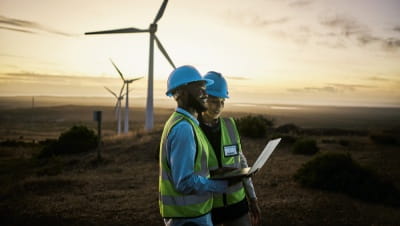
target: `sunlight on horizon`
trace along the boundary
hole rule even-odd
[[[170,1],[162,18],[158,24],[157,36],[176,65],[192,64],[203,74],[211,70],[218,71],[228,78],[233,103],[290,103],[327,105],[400,106],[400,23],[396,20],[400,5],[395,0],[387,0],[384,4],[377,0],[353,1],[301,1],[281,2],[257,0],[253,2],[231,1],[224,0],[219,2],[186,0]],[[149,33],[101,35],[85,36],[83,32],[131,27],[147,29],[154,17],[162,1],[130,2],[117,1],[111,5],[104,1],[84,8],[86,3],[75,0],[58,4],[48,0],[41,0],[27,8],[22,0],[5,0],[0,3],[0,96],[32,96],[43,95],[66,96],[107,96],[103,86],[119,89],[119,77],[108,58],[114,61],[127,78],[146,77],[133,86],[141,96],[145,95],[147,88]],[[167,79],[172,68],[154,43],[154,60],[155,98],[163,98]]]

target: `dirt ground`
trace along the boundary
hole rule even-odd
[[[102,160],[98,160],[96,151],[78,155],[55,157],[45,161],[32,158],[33,154],[41,151],[38,145],[10,147],[0,146],[0,225],[163,225],[158,208],[158,163],[155,157],[161,134],[162,126],[171,109],[164,109],[158,113],[155,130],[149,134],[142,131],[143,121],[139,118],[133,120],[133,132],[122,136],[115,136],[110,122],[106,121],[104,142],[102,149]],[[400,209],[393,207],[361,201],[343,194],[305,188],[293,181],[293,175],[300,166],[312,158],[311,156],[294,155],[290,152],[291,144],[283,141],[278,147],[262,170],[255,175],[253,179],[262,213],[262,225],[400,225]],[[350,128],[369,132],[365,134],[351,135],[346,134],[338,135],[317,134],[312,136],[317,141],[321,152],[337,152],[350,153],[356,161],[375,170],[381,175],[394,181],[400,189],[400,145],[382,145],[372,142],[368,134],[388,130],[387,126],[367,118]],[[2,125],[0,132],[0,139],[39,140],[50,137],[57,137],[60,131],[77,122],[86,123],[95,129],[95,124],[91,120],[90,111],[94,108],[84,107],[75,108],[70,106],[62,108],[63,116],[57,114],[60,108],[44,108],[39,110],[44,119],[22,123],[26,117],[26,111],[20,109],[0,110],[0,121]],[[253,139],[242,137],[242,147],[251,165],[266,143],[268,139]],[[305,127],[325,127],[324,118],[319,117],[319,122],[309,115],[307,119],[315,124],[299,123],[307,121],[289,114],[277,119],[278,123],[292,122]],[[352,117],[337,116],[344,125]],[[247,113],[238,112],[231,115],[243,115]],[[345,146],[339,143],[343,140],[347,141]],[[112,113],[107,116],[112,122]],[[397,122],[391,126],[399,128]],[[138,114],[141,109],[133,109]],[[331,116],[329,120],[335,121]]]

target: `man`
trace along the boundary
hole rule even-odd
[[[210,162],[215,162],[215,155],[210,155],[209,150],[211,149],[207,140],[200,128],[195,114],[206,110],[205,104],[207,96],[205,92],[205,86],[211,84],[212,80],[203,79],[198,71],[193,66],[182,66],[177,68],[169,75],[166,96],[173,96],[177,104],[177,108],[166,123],[161,137],[159,162],[160,166],[159,187],[159,200],[160,212],[165,224],[173,226],[182,225],[212,225],[211,216],[210,212],[212,208],[213,198],[212,194],[225,192],[229,185],[236,181],[218,181],[210,180]]]
[[[208,139],[215,153],[217,162],[211,165],[217,165],[219,170],[225,169],[242,168],[248,167],[246,159],[241,149],[240,138],[233,118],[221,118],[220,116],[224,108],[225,98],[229,98],[227,82],[221,74],[210,70],[204,77],[204,79],[209,79],[215,82],[205,88],[208,95],[207,104],[207,110],[202,113],[199,118],[200,126]],[[258,206],[253,184],[250,178],[244,178],[243,182],[230,186],[227,192],[222,194],[214,194],[212,217],[213,224],[221,224],[225,226],[231,226],[235,225],[239,226],[251,225],[252,220],[254,226],[260,224],[260,210]],[[249,200],[250,206],[251,220],[248,214],[249,208],[247,200]]]

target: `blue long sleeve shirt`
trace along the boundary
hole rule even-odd
[[[226,191],[228,185],[227,181],[211,180],[205,177],[194,174],[196,149],[196,143],[193,129],[190,123],[185,120],[182,120],[173,127],[167,137],[166,157],[171,170],[172,178],[172,182],[175,188],[180,192],[186,194],[200,194],[210,192],[222,193]],[[190,219],[190,222],[195,222],[200,224],[198,225],[212,225],[209,214],[207,214],[201,217]],[[188,117],[197,124],[200,124],[195,117],[185,110],[181,108],[177,108],[176,111]]]

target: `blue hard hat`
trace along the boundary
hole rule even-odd
[[[221,98],[229,98],[228,93],[228,88],[227,83],[224,77],[219,73],[214,71],[209,71],[204,77],[204,79],[209,79],[214,81],[215,82],[211,85],[206,87],[206,92],[209,96],[210,95]]]
[[[199,81],[204,81],[206,82],[206,86],[210,85],[214,83],[212,80],[202,78],[201,74],[199,73],[197,69],[192,66],[188,65],[184,65],[175,69],[175,70],[171,72],[168,78],[167,85],[167,90],[166,95],[168,96],[172,96],[172,91],[179,87],[183,85],[187,85],[189,83]]]

